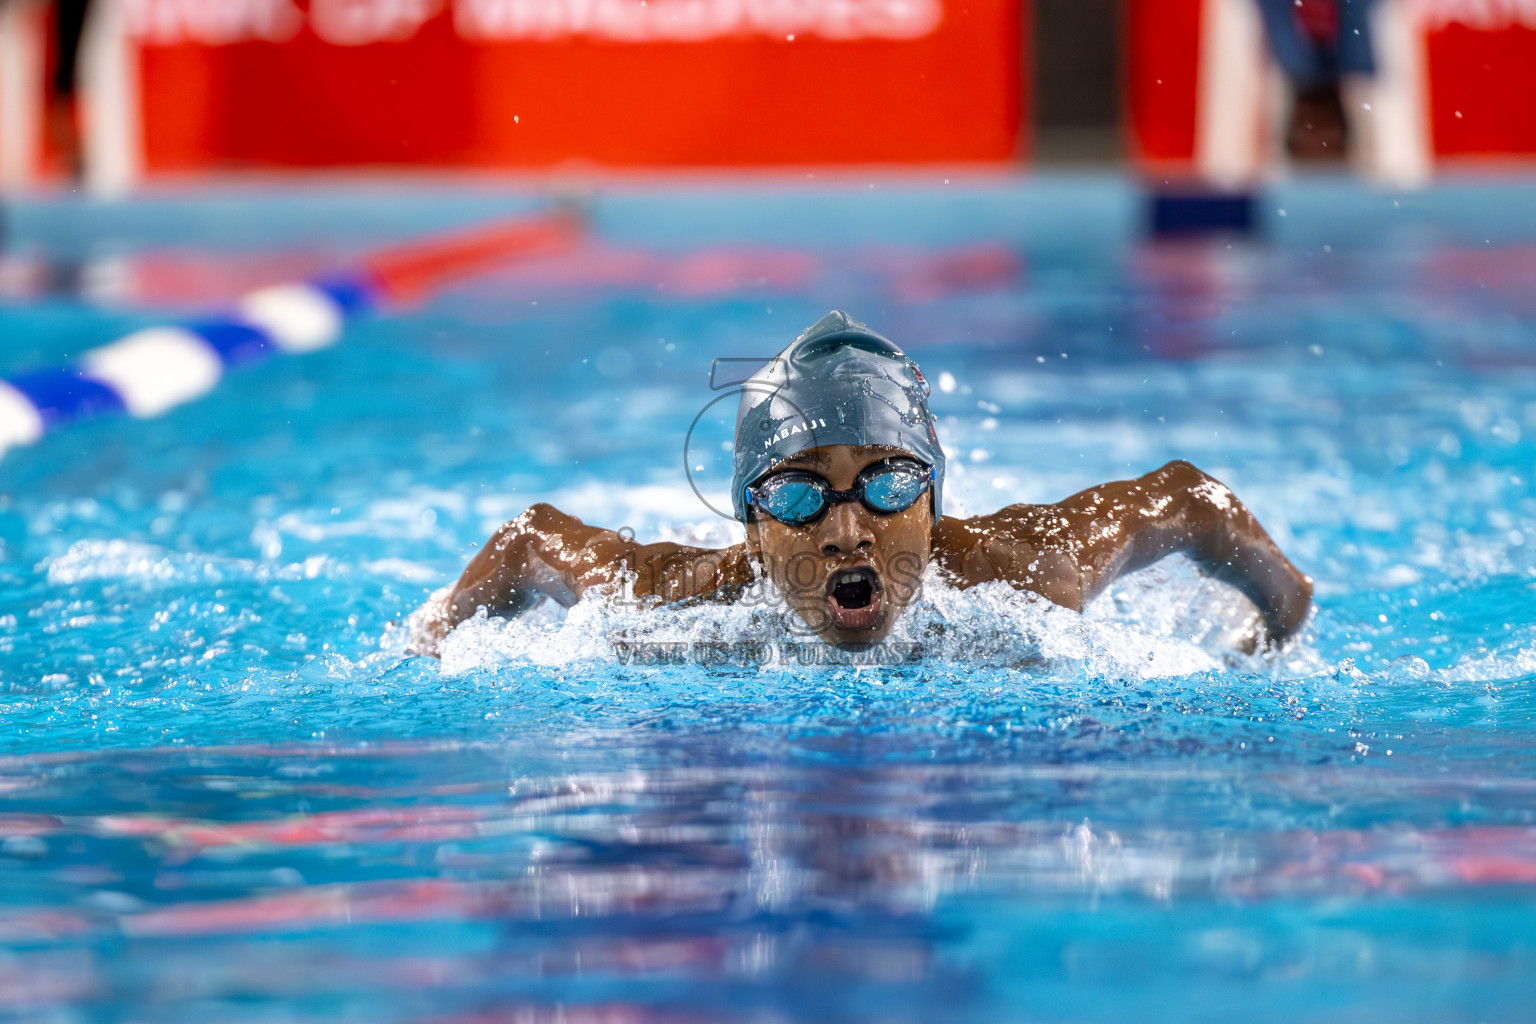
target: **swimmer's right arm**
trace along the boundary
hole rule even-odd
[[[411,653],[436,656],[439,645],[452,629],[484,608],[490,616],[515,616],[547,597],[568,608],[578,602],[588,588],[619,583],[625,573],[633,574],[633,594],[638,597],[659,596],[668,601],[707,594],[749,573],[740,546],[718,551],[669,543],[641,545],[619,532],[592,526],[547,504],[539,503],[497,529],[451,588],[428,602],[410,647]]]

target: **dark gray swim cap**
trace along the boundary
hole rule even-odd
[[[827,314],[744,384],[735,433],[732,503],[737,519],[747,520],[747,487],[755,484],[777,464],[801,452],[826,445],[882,445],[902,449],[933,468],[932,500],[935,519],[941,512],[945,459],[927,402],[928,384],[918,368],[897,346],[839,310]]]

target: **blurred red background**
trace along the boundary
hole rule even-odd
[[[377,166],[497,169],[551,167],[574,161],[618,167],[1017,163],[1024,160],[1131,161],[1160,174],[1196,176],[1202,105],[1224,86],[1205,80],[1213,10],[1251,0],[96,0],[114,12],[122,57],[94,94],[83,95],[84,123],[96,123],[126,177],[236,170]],[[1426,162],[1529,159],[1536,147],[1536,0],[1379,0],[1412,24],[1395,51],[1419,70],[1412,113]],[[1,178],[12,182],[67,169],[44,135],[41,114],[16,125],[17,98],[0,96]],[[0,12],[36,39],[29,101],[41,104],[58,46],[46,37],[48,0],[0,0]],[[90,109],[103,95],[128,97],[115,112]],[[0,93],[16,88],[17,74],[0,74]]]
[[[1019,157],[1025,95],[1021,70],[1023,12],[1019,0],[805,0],[777,5],[779,17],[746,24],[738,0],[695,0],[670,6],[701,23],[678,27],[675,15],[658,14],[656,26],[605,23],[582,3],[520,0],[536,17],[501,29],[508,39],[475,38],[475,27],[496,21],[445,8],[397,33],[408,37],[337,46],[317,34],[314,12],[286,42],[246,39],[218,46],[201,45],[186,32],[159,32],[176,40],[157,44],[147,18],[142,23],[145,160],[149,169],[183,171],[218,165],[328,166],[342,164],[447,165],[474,167],[542,166],[578,158],[608,165],[688,165],[1005,161]],[[625,30],[639,39],[612,38]]]

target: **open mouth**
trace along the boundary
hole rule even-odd
[[[867,567],[835,573],[828,584],[828,603],[834,623],[839,629],[856,631],[872,629],[878,622],[882,611],[881,584],[878,574],[872,569]]]

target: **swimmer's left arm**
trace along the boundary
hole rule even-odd
[[[1224,485],[1187,462],[1176,461],[1135,480],[1113,482],[1085,490],[1054,505],[1015,505],[988,516],[965,521],[945,520],[941,531],[970,534],[970,543],[943,545],[961,556],[940,560],[968,583],[1000,578],[1019,588],[1033,590],[1056,603],[1079,609],[1116,579],[1174,553],[1185,553],[1205,572],[1237,588],[1259,607],[1271,642],[1286,638],[1300,626],[1310,606],[1313,582],[1293,566],[1244,505]]]

